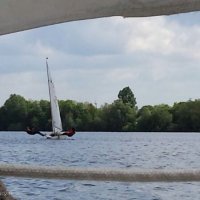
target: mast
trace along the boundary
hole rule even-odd
[[[49,96],[50,100],[51,114],[52,117],[52,108],[51,103],[52,105],[51,101],[52,103],[52,97],[51,99],[52,94],[51,96],[50,83],[49,85],[50,81],[49,74],[48,59],[48,56],[46,59],[46,66],[47,72],[48,84]],[[52,129],[53,133],[55,133],[55,130],[53,128],[53,119],[52,121],[52,127],[53,131]]]

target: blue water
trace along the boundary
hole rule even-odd
[[[0,132],[0,163],[25,164],[45,166],[54,166],[104,168],[111,168],[158,169],[199,169],[200,165],[200,134],[194,133],[95,133],[77,133],[72,139],[60,140],[47,140],[39,136],[30,136],[24,133],[14,132]],[[196,182],[188,183],[130,183],[108,182],[83,181],[61,180],[35,179],[6,177],[1,177],[11,194],[19,200],[33,200],[37,199],[42,200],[110,200],[114,199],[121,200],[132,200],[136,199],[141,200],[192,200],[200,198],[200,183]]]

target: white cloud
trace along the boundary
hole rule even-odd
[[[130,86],[134,92],[139,106],[147,104],[168,103],[172,103],[176,101],[186,100],[190,98],[198,98],[198,89],[200,85],[199,77],[200,45],[199,37],[200,31],[200,24],[198,21],[194,22],[191,17],[192,24],[184,24],[180,19],[176,21],[176,16],[170,17],[162,17],[140,18],[125,19],[118,17],[69,23],[7,35],[0,38],[0,56],[1,60],[0,67],[0,87],[1,95],[0,104],[3,104],[5,100],[12,93],[17,93],[27,98],[36,99],[48,99],[48,95],[45,66],[45,58],[49,56],[49,63],[55,83],[57,92],[57,96],[61,99],[73,99],[79,101],[85,101],[96,102],[100,105],[106,102],[111,102],[116,99],[119,91],[126,86]]]
[[[162,52],[165,54],[171,50],[172,46],[171,42],[174,36],[174,32],[167,28],[169,28],[169,26],[167,27],[166,21],[164,17],[161,17],[157,18],[150,18],[147,20],[143,18],[141,18],[136,21],[136,20],[132,21],[132,23],[128,23],[131,28],[130,31],[129,37],[127,41],[127,50],[130,51],[141,51],[161,53]]]
[[[45,85],[44,79],[46,74],[37,73],[33,72],[23,72],[21,73],[14,73],[4,74],[0,74],[0,87],[1,95],[0,104],[2,105],[5,101],[8,97],[9,99],[10,94],[18,94],[24,96],[25,98],[36,99],[48,99],[47,80]]]
[[[42,43],[39,39],[34,45],[33,47],[32,45],[33,53],[34,51],[36,55],[41,56],[45,58],[46,57],[53,57],[57,54],[56,50],[55,50],[51,47],[50,46],[46,46],[43,44]]]

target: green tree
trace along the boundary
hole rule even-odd
[[[162,104],[161,105],[151,106],[145,106],[140,109],[138,113],[137,120],[137,130],[140,131],[161,131],[159,132],[165,131],[169,131],[169,128],[172,122],[172,115],[170,111],[170,107],[168,105]]]
[[[51,130],[51,115],[50,102],[46,100],[40,100],[39,105],[41,114],[40,115],[39,126],[40,124],[40,129],[45,130]]]
[[[128,87],[127,87],[123,88],[123,89],[119,91],[118,97],[124,104],[128,103],[133,107],[137,106],[136,105],[136,98],[135,98],[133,93],[131,89]]]
[[[76,120],[77,129],[80,130],[85,131],[89,131],[93,130],[93,124],[96,112],[96,107],[90,103],[86,102],[84,103],[79,103],[78,102],[76,111],[79,112],[76,115],[75,122]]]
[[[105,131],[134,131],[135,129],[136,117],[136,113],[135,109],[133,109],[131,104],[127,103],[126,104],[124,103],[120,100],[116,100],[111,104],[110,105],[106,104],[103,108],[102,106],[103,117],[105,125]]]
[[[162,104],[160,105],[154,106],[153,115],[152,115],[155,126],[154,124],[154,130],[152,131],[158,131],[162,132],[164,131],[168,131],[170,126],[172,122],[172,115],[170,111],[170,107],[168,105]]]
[[[26,124],[27,126],[36,127],[40,129],[41,129],[40,125],[40,121],[42,114],[43,114],[38,101],[28,101],[27,105],[28,115],[27,113]]]
[[[77,103],[71,100],[63,100],[59,101],[59,104],[61,116],[63,127],[64,130],[68,130],[66,129],[73,127],[77,128],[76,125],[75,121],[76,113],[76,107]]]
[[[152,116],[153,107],[151,106],[144,106],[140,109],[139,110],[137,114],[137,121],[136,130],[139,131],[145,132],[146,131],[152,131],[153,127],[152,126],[152,120],[151,116]]]
[[[173,119],[173,130],[176,131],[183,131],[185,132],[198,131],[199,133],[200,129],[200,100],[194,100],[196,101],[191,101],[185,102],[175,103],[172,109]]]
[[[28,111],[27,110],[27,102],[22,96],[14,94],[12,94],[6,102],[1,110],[2,113],[4,113],[4,116],[6,120],[5,122],[4,120],[5,126],[4,128],[7,130],[24,130],[25,125]]]

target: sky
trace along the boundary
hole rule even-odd
[[[172,105],[176,102],[200,99],[200,12],[193,13],[181,14],[169,16],[164,16],[141,18],[129,18],[115,17],[69,22],[30,30],[1,36],[0,37],[0,105],[1,107],[11,94],[17,94],[22,96],[29,100],[34,100],[49,99],[46,70],[46,57],[48,57],[48,63],[55,86],[58,99],[62,100],[70,99],[79,102],[89,102],[95,104],[99,107],[107,103],[111,103],[118,98],[119,91],[125,87],[129,86],[134,94],[139,108],[146,105],[152,105],[165,104]]]

